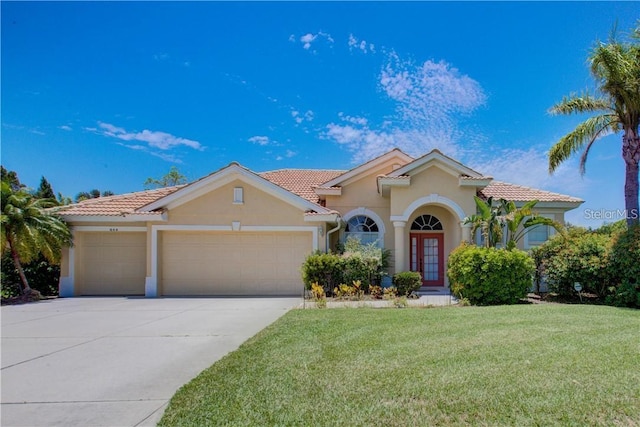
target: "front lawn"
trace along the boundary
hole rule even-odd
[[[365,309],[293,310],[177,391],[160,422],[162,426],[191,425],[241,425],[262,426],[285,425],[399,426],[418,425],[640,425],[640,311],[599,306],[540,304],[490,307],[415,309]]]

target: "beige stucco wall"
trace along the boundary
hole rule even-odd
[[[360,208],[365,208],[376,213],[382,219],[386,231],[383,244],[384,248],[393,248],[394,242],[393,225],[390,221],[390,205],[388,197],[383,197],[378,193],[377,178],[380,175],[389,173],[393,170],[394,166],[403,163],[397,158],[392,158],[369,171],[361,176],[355,177],[343,184],[341,196],[326,196],[326,207],[338,211],[342,216],[346,215],[350,212]],[[342,231],[332,236],[331,248],[334,248],[336,243],[340,240]]]
[[[390,205],[391,211],[391,215],[396,216],[402,215],[409,206],[416,200],[434,194],[448,198],[457,204],[467,215],[471,215],[475,213],[475,203],[473,197],[476,193],[476,187],[463,187],[459,186],[459,178],[435,165],[429,167],[417,174],[411,176],[411,185],[408,187],[392,187]]]
[[[234,221],[240,221],[242,225],[309,225],[304,222],[303,210],[298,208],[240,180],[236,180],[193,200],[168,211],[168,221],[162,224],[201,225],[230,225]],[[233,193],[235,187],[242,187],[244,192],[244,204],[233,204]]]

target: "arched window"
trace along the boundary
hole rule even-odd
[[[365,215],[355,215],[347,221],[344,237],[345,241],[350,237],[356,237],[364,244],[372,243],[377,241],[379,245],[379,229],[377,223],[369,217]]]
[[[434,216],[430,215],[421,215],[415,219],[411,226],[411,230],[420,231],[439,231],[443,230],[442,224],[438,218]]]

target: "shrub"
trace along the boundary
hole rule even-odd
[[[613,242],[609,258],[609,272],[611,277],[615,284],[621,284],[626,282],[630,284],[640,284],[640,224],[616,235]]]
[[[311,291],[312,297],[316,304],[316,308],[326,308],[327,306],[326,294],[324,288],[316,282],[311,284]]]
[[[575,229],[567,237],[557,236],[533,251],[539,276],[545,275],[551,292],[555,292],[563,296],[569,296],[574,294],[574,283],[579,281],[582,285],[584,292],[594,293],[599,296],[604,296],[612,283],[610,271],[608,267],[612,243],[612,237],[608,234]]]
[[[369,292],[372,298],[375,299],[382,299],[383,291],[382,287],[377,285],[371,285],[369,288]]]
[[[334,288],[334,293],[335,297],[339,299],[360,300],[364,297],[364,292],[361,288],[361,281],[352,281],[353,285],[340,284],[338,287]]]
[[[310,290],[313,283],[322,283],[325,291],[329,291],[339,284],[343,282],[343,266],[342,259],[339,255],[331,253],[322,253],[318,252],[308,256],[302,266],[302,276],[306,289]]]
[[[360,290],[366,292],[371,284],[379,284],[389,265],[390,251],[381,249],[374,244],[363,245],[358,238],[348,238],[343,247],[343,252],[339,254],[317,252],[308,256],[302,266],[302,278],[307,290],[311,289],[312,283],[318,282],[323,284],[325,291],[329,292],[342,283],[352,283],[357,281],[361,283]]]
[[[419,272],[405,271],[407,272],[399,272],[393,276],[393,281],[394,285],[397,289],[397,293],[402,296],[406,296],[416,291],[421,287],[422,283],[421,276]]]
[[[626,281],[617,287],[610,287],[611,294],[605,300],[605,304],[622,307],[640,308],[640,284],[633,284],[628,281]]]
[[[519,250],[509,250],[473,246],[468,244],[463,244],[457,248],[450,254],[448,262],[448,275],[454,295],[461,299],[467,298],[471,304],[478,305],[513,304],[525,297],[531,285],[531,278],[535,268],[534,262],[527,253]]]
[[[60,266],[52,264],[41,255],[30,263],[23,265],[23,269],[31,288],[38,291],[43,295],[51,296],[58,295],[58,285],[60,274]],[[6,298],[20,295],[22,291],[22,284],[20,278],[9,253],[2,257],[1,267],[2,271],[2,297]]]
[[[397,294],[397,289],[394,287],[390,287],[388,288],[384,288],[383,291],[383,299],[387,300],[396,298]]]

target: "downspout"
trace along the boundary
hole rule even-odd
[[[329,253],[329,247],[330,235],[340,229],[342,225],[342,219],[339,214],[338,216],[337,214],[337,226],[334,228],[328,231],[327,232],[325,236],[326,241],[325,244],[325,253]]]

